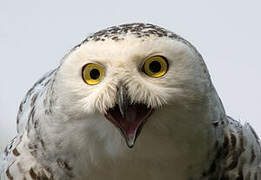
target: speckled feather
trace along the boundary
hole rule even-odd
[[[95,33],[86,38],[82,43],[72,49],[63,59],[60,66],[43,77],[30,89],[20,106],[17,118],[17,135],[6,148],[0,160],[0,174],[1,180],[23,179],[23,180],[48,179],[93,179],[97,180],[104,179],[139,179],[222,180],[261,180],[261,154],[260,141],[253,129],[247,122],[244,126],[226,115],[222,104],[211,82],[209,74],[201,55],[190,43],[179,36],[163,28],[150,24],[135,23],[112,27]],[[124,82],[128,90],[132,102],[142,102],[157,109],[148,120],[134,148],[128,149],[118,130],[104,118],[103,112],[115,104],[115,94],[119,81]],[[140,64],[147,55],[145,51],[166,53],[171,61],[168,74],[163,78],[153,79],[136,75],[143,72],[125,69],[135,67],[127,62],[136,58],[134,65]],[[112,73],[112,77],[104,78],[104,83],[95,87],[87,87],[80,78],[80,71],[72,69],[81,66],[94,57],[98,59],[103,58],[107,61],[98,61],[109,69],[106,74]],[[121,62],[111,61],[107,58],[125,59]],[[98,54],[109,51],[109,54]],[[81,62],[74,60],[82,58]],[[170,47],[171,52],[165,50]],[[136,47],[133,51],[132,46]]]

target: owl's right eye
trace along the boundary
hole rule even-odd
[[[82,77],[85,82],[90,85],[95,85],[99,83],[101,81],[104,76],[104,68],[100,65],[92,63],[90,63],[83,66],[82,73]]]

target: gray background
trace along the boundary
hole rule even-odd
[[[82,40],[90,33],[112,25],[134,22],[148,22],[160,25],[181,35],[195,45],[203,56],[208,66],[214,83],[226,109],[227,113],[237,119],[250,122],[255,128],[258,134],[261,135],[260,111],[261,93],[261,52],[260,48],[261,32],[260,18],[261,14],[259,1],[241,1],[236,0],[202,1],[170,1],[140,1],[136,0],[126,1],[102,1],[98,0],[92,1],[53,1],[49,0],[41,1],[8,1],[0,0],[0,118],[0,151],[4,146],[15,134],[16,116],[19,104],[26,92],[41,75],[57,66],[60,60],[67,51]]]

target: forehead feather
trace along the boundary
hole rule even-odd
[[[137,38],[141,38],[153,36],[162,37],[167,37],[175,39],[181,38],[177,35],[165,29],[158,26],[151,24],[137,23],[133,23],[131,24],[125,24],[117,26],[113,26],[95,33],[86,38],[83,42],[92,41],[104,41],[108,39],[110,39],[116,41],[124,40],[124,36],[130,34],[134,35]]]
[[[74,51],[74,54],[77,54],[77,58],[85,60],[100,60],[104,61],[117,60],[122,60],[127,61],[130,59],[134,60],[137,59],[143,59],[154,55],[158,55],[167,56],[171,54],[176,54],[176,55],[180,53],[191,52],[190,48],[183,43],[182,42],[173,40],[166,37],[159,38],[154,36],[155,37],[142,41],[134,36],[130,35],[123,40],[118,42],[112,40],[108,40],[103,42],[99,42],[91,41],[82,45]]]
[[[125,24],[117,26],[113,26],[97,32],[87,37],[83,42],[76,46],[64,57],[62,63],[66,59],[67,55],[73,54],[77,54],[78,57],[84,59],[89,57],[93,57],[95,59],[100,57],[100,58],[104,59],[105,57],[112,58],[116,55],[119,58],[122,54],[126,59],[126,56],[131,55],[138,55],[140,54],[144,56],[149,55],[157,50],[163,49],[165,50],[169,49],[174,46],[176,48],[181,46],[176,46],[182,44],[186,46],[196,55],[197,55],[201,63],[204,64],[201,56],[195,48],[187,41],[181,37],[176,34],[161,27],[152,24],[136,23],[130,24]],[[132,53],[135,52],[135,54]]]
[[[81,43],[73,48],[71,51],[72,51],[84,44],[92,42],[99,42],[103,43],[105,41],[113,41],[118,42],[122,41],[131,36],[135,37],[136,39],[138,38],[142,40],[142,39],[163,38],[171,40],[175,40],[183,43],[193,50],[195,54],[197,54],[201,59],[201,56],[193,45],[189,42],[178,35],[168,30],[156,25],[145,23],[134,23],[130,24],[124,24],[117,26],[113,26],[100,31],[96,32],[89,36]]]

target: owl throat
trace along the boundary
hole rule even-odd
[[[126,87],[121,83],[120,83],[117,90],[116,98],[116,102],[115,106],[107,110],[105,114],[105,117],[117,127],[120,131],[122,135],[125,140],[128,147],[131,148],[135,145],[135,142],[141,131],[143,126],[148,118],[153,113],[154,109],[148,107],[147,105],[138,103],[131,103],[131,102],[128,96],[128,92]]]

